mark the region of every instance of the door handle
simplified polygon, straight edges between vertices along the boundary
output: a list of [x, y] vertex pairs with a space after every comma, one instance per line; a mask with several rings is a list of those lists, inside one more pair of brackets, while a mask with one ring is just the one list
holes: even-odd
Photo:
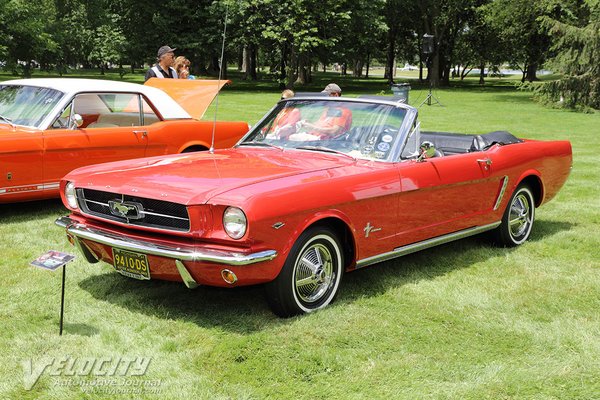
[[147, 137], [148, 135], [146, 130], [134, 130], [133, 133], [137, 135], [139, 133], [143, 134], [142, 135], [142, 137]]
[[477, 162], [481, 164], [484, 164], [483, 168], [487, 171], [492, 164], [492, 160], [489, 158], [485, 158], [487, 159], [477, 159]]

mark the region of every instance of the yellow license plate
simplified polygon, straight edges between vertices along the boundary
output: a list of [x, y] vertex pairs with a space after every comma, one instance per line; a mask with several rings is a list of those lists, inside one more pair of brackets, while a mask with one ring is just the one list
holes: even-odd
[[133, 278], [143, 280], [149, 280], [150, 278], [149, 263], [145, 254], [137, 253], [114, 248], [112, 249], [113, 255], [113, 264], [116, 270], [123, 275]]

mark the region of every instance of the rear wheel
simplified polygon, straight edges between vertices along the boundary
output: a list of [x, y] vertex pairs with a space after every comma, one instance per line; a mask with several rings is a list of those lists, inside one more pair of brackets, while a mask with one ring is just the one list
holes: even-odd
[[343, 271], [343, 255], [340, 244], [334, 232], [324, 227], [313, 227], [304, 232], [298, 239], [292, 248], [278, 277], [266, 285], [266, 291], [267, 299], [274, 313], [281, 317], [286, 317], [311, 312], [327, 306], [332, 302], [337, 294]]
[[513, 247], [524, 243], [529, 237], [534, 223], [535, 215], [535, 205], [533, 193], [527, 185], [521, 184], [514, 192], [504, 213], [501, 224], [495, 231], [495, 239], [498, 244], [509, 247]]

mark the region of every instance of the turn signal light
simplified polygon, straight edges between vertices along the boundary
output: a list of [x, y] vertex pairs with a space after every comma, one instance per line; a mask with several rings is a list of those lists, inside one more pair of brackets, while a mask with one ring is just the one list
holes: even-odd
[[225, 279], [223, 280], [229, 284], [233, 284], [237, 282], [237, 276], [231, 271], [227, 269], [225, 269], [221, 271], [222, 278]]

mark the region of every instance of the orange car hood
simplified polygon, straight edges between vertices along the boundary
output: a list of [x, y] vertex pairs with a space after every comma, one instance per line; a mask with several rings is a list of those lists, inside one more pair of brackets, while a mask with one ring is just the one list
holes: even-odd
[[165, 92], [179, 104], [193, 118], [198, 120], [202, 118], [205, 112], [217, 94], [223, 86], [232, 82], [228, 80], [198, 80], [176, 79], [167, 79], [151, 78], [144, 83], [145, 85], [157, 88]]

